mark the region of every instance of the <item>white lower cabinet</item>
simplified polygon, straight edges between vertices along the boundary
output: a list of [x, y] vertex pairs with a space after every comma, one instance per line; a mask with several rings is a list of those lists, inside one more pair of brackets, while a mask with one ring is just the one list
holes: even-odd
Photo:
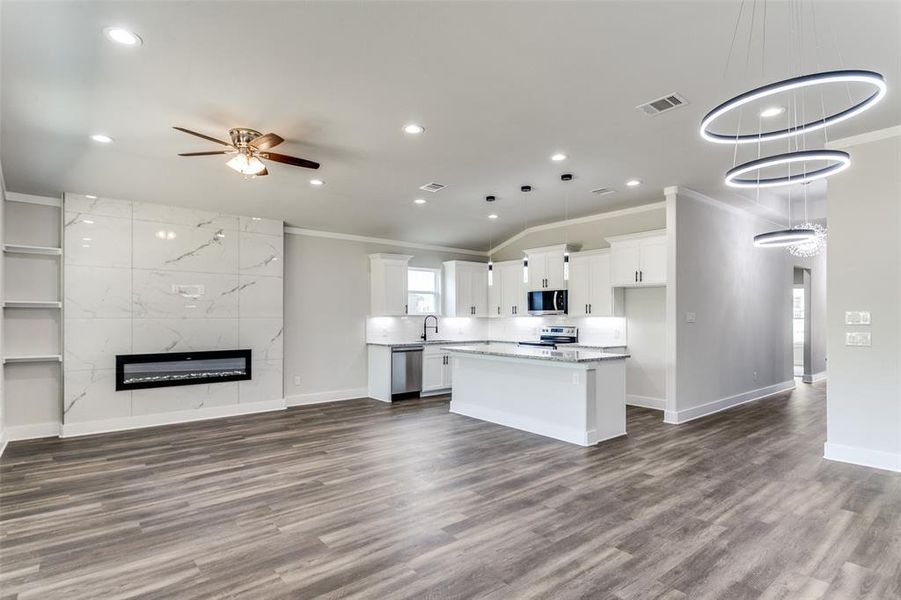
[[439, 347], [434, 347], [426, 346], [424, 350], [423, 359], [422, 386], [422, 393], [436, 392], [449, 389], [452, 384], [452, 372], [450, 355]]

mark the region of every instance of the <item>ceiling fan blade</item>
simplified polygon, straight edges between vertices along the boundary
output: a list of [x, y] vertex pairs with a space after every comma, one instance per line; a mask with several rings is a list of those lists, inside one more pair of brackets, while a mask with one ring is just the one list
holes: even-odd
[[276, 153], [262, 153], [258, 155], [262, 158], [286, 164], [313, 169], [319, 169], [320, 164], [312, 161]]
[[249, 146], [258, 150], [267, 150], [284, 142], [284, 139], [273, 133], [268, 133], [251, 140], [248, 144]]
[[228, 146], [232, 146], [231, 144], [203, 134], [196, 132], [180, 127], [175, 126], [172, 128], [194, 136], [223, 145]]
[[269, 174], [268, 170], [265, 168], [260, 172], [255, 174], [256, 177], [263, 176], [265, 176]]
[[233, 153], [233, 150], [226, 150], [222, 151], [210, 151], [200, 152], [180, 153], [177, 155], [182, 156], [199, 156], [220, 155]]

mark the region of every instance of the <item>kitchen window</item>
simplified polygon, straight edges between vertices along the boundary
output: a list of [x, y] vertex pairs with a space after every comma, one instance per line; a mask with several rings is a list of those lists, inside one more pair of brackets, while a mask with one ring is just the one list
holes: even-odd
[[419, 315], [432, 314], [438, 314], [440, 305], [440, 269], [416, 268], [409, 268], [408, 273], [408, 298], [409, 314]]

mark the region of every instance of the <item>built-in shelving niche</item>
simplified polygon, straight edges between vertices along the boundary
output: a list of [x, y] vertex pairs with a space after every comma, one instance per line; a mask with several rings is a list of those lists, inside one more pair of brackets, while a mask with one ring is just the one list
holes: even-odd
[[2, 313], [3, 323], [3, 373], [5, 385], [5, 421], [8, 426], [30, 426], [61, 422], [62, 388], [62, 203], [55, 200], [8, 193], [4, 204], [3, 285]]

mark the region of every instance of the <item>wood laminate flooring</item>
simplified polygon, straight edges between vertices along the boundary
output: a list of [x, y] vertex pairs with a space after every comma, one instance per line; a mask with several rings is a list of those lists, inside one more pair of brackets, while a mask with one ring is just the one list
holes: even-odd
[[145, 598], [149, 599], [270, 598], [464, 599], [587, 598], [615, 600], [873, 598], [901, 598], [901, 475], [822, 460], [825, 432], [825, 384], [817, 384], [679, 426], [663, 425], [659, 411], [628, 409], [628, 436], [587, 449], [448, 413], [446, 397], [388, 405], [367, 399], [296, 408], [287, 411], [65, 440], [50, 439], [10, 444], [0, 462], [0, 598], [75, 599]]

